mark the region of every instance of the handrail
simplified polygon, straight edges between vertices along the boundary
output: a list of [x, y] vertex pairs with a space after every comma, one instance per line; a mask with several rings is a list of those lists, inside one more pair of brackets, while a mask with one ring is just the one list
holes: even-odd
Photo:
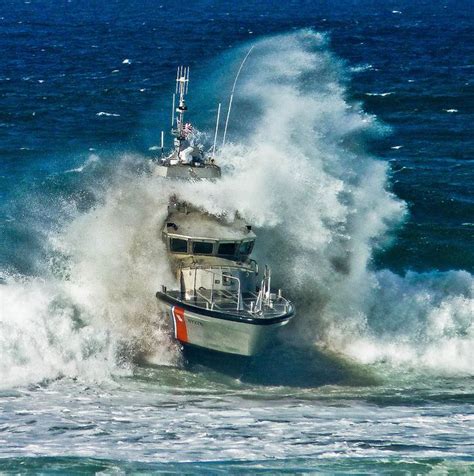
[[182, 269], [201, 269], [205, 270], [216, 269], [220, 269], [224, 268], [241, 270], [243, 271], [256, 273], [257, 275], [257, 270], [251, 266], [254, 263], [258, 268], [258, 264], [255, 260], [251, 259], [249, 266], [230, 265], [226, 264], [218, 265], [219, 264], [213, 265], [209, 265], [193, 263], [189, 265], [182, 266]]
[[198, 290], [195, 289], [196, 294], [198, 295], [208, 303], [211, 305], [211, 310], [213, 306], [212, 293], [211, 294], [211, 299], [209, 299], [203, 294]]
[[[237, 310], [241, 310], [242, 297], [241, 296], [241, 283], [239, 278], [231, 275], [222, 273], [221, 276], [224, 277], [237, 281], [238, 285], [237, 298]], [[212, 279], [211, 288], [211, 305], [213, 305], [214, 299], [213, 300], [214, 283], [214, 279]], [[215, 273], [209, 269], [202, 268], [201, 270], [212, 274], [214, 278], [217, 274], [218, 273]], [[194, 288], [194, 289], [196, 293], [196, 289]]]
[[[262, 314], [262, 306], [267, 305], [268, 307], [267, 299], [262, 299], [264, 293], [262, 293], [262, 289], [257, 293], [250, 292], [249, 294], [254, 296], [253, 297], [257, 301], [250, 301], [255, 305], [250, 305], [250, 308], [246, 311], [252, 314]], [[211, 309], [214, 309], [213, 284], [211, 287], [211, 299], [201, 293], [199, 289], [195, 289], [196, 294], [202, 298], [205, 301], [211, 305]], [[279, 296], [277, 301], [282, 307], [283, 305], [286, 313], [291, 305], [291, 301], [286, 298]], [[162, 293], [172, 296], [172, 294], [167, 290], [166, 286], [162, 286]], [[240, 291], [238, 297], [241, 297]], [[244, 301], [243, 295], [241, 300]], [[240, 305], [238, 299], [238, 306]], [[246, 310], [244, 309], [237, 309], [240, 310]]]
[[[194, 266], [194, 286], [193, 284], [194, 293], [208, 303], [213, 310], [215, 303], [214, 290], [215, 282], [214, 275], [232, 280], [238, 282], [236, 310], [241, 311], [245, 311], [245, 302], [249, 308], [246, 311], [254, 315], [264, 313], [266, 308], [274, 309], [275, 305], [284, 307], [286, 313], [292, 303], [281, 295], [281, 289], [277, 294], [272, 294], [270, 285], [271, 275], [270, 270], [266, 267], [259, 291], [255, 293], [248, 291], [248, 295], [245, 299], [242, 293], [242, 287], [240, 278], [224, 272], [216, 273], [211, 269], [216, 268], [221, 269], [226, 268], [243, 269], [236, 266], [205, 266]], [[209, 288], [201, 287], [196, 289], [196, 278], [198, 270], [212, 274], [212, 278], [210, 290], [210, 297], [208, 298], [201, 290], [209, 290]], [[227, 298], [234, 300], [234, 291], [224, 289], [221, 293], [227, 293]], [[250, 299], [255, 299], [255, 301], [250, 301]], [[166, 289], [162, 292], [166, 293]], [[253, 295], [253, 298], [248, 298]]]
[[259, 291], [255, 305], [256, 311], [260, 312], [264, 303], [269, 306], [271, 299], [270, 300], [271, 294], [271, 289], [270, 285], [271, 275], [270, 269], [265, 265], [265, 270], [263, 278], [261, 282], [261, 287]]

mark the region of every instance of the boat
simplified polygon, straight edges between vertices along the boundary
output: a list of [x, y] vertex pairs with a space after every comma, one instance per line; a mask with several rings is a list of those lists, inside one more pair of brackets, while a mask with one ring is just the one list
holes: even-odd
[[[271, 271], [267, 266], [260, 274], [258, 264], [251, 256], [257, 238], [251, 226], [238, 216], [229, 221], [209, 214], [173, 196], [168, 206], [168, 215], [161, 232], [177, 283], [176, 288], [171, 289], [163, 285], [155, 296], [171, 320], [173, 336], [181, 345], [241, 356], [252, 357], [264, 349], [275, 337], [277, 331], [291, 320], [295, 312], [294, 306], [279, 290], [271, 289]], [[157, 177], [179, 181], [184, 180], [218, 180], [221, 176], [221, 169], [216, 163], [216, 141], [219, 123], [220, 105], [218, 109], [213, 148], [209, 152], [197, 141], [192, 124], [183, 119], [188, 109], [185, 100], [189, 82], [189, 68], [179, 67], [176, 79], [176, 92], [173, 96], [172, 133], [174, 138], [172, 151], [165, 156], [163, 146], [163, 131], [161, 135], [162, 156], [157, 161], [154, 172]], [[175, 98], [179, 93], [179, 102], [175, 110]]]

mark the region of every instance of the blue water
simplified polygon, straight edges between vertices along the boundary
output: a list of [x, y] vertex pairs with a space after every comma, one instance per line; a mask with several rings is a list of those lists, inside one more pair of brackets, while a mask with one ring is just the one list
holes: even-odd
[[[473, 66], [474, 9], [471, 1], [307, 2], [190, 2], [186, 5], [140, 1], [5, 1], [1, 3], [0, 130], [0, 468], [5, 472], [83, 473], [87, 472], [286, 473], [466, 473], [473, 471], [474, 393], [474, 205]], [[254, 48], [238, 82], [227, 147], [219, 155], [225, 178], [220, 184], [184, 184], [177, 192], [212, 213], [239, 213], [253, 224], [258, 236], [257, 258], [272, 265], [276, 282], [286, 288], [299, 310], [293, 324], [258, 361], [246, 365], [189, 358], [171, 340], [153, 297], [161, 282], [172, 284], [159, 234], [170, 191], [150, 174], [150, 160], [162, 129], [168, 130], [176, 65], [191, 66], [190, 118], [210, 142], [218, 101], [226, 105], [236, 70], [252, 44]]]

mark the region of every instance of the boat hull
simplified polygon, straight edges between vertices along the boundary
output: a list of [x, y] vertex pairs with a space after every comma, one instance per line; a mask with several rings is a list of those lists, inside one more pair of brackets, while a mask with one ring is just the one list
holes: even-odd
[[250, 357], [258, 353], [272, 340], [279, 328], [287, 324], [291, 317], [292, 313], [273, 319], [258, 319], [244, 320], [234, 316], [220, 317], [218, 312], [213, 315], [212, 311], [206, 310], [199, 311], [188, 306], [167, 302], [160, 297], [161, 292], [157, 294], [158, 299], [164, 303], [171, 318], [175, 339], [185, 345], [191, 345], [224, 353]]

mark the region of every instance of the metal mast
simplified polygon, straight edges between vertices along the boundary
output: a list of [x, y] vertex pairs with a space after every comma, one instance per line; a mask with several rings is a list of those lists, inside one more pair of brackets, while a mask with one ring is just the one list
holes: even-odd
[[189, 77], [189, 67], [180, 66], [177, 70], [176, 85], [176, 95], [179, 95], [178, 106], [175, 111], [178, 113], [177, 122], [177, 126], [176, 131], [178, 137], [183, 136], [184, 120], [184, 114], [187, 108], [185, 101], [185, 95], [188, 91]]
[[[184, 129], [184, 114], [187, 109], [185, 99], [185, 95], [188, 91], [189, 77], [189, 67], [179, 66], [177, 69], [175, 93], [173, 95], [172, 118], [172, 128], [171, 133], [175, 136], [174, 143], [177, 155], [179, 155], [181, 143], [186, 139], [186, 133]], [[178, 107], [175, 108], [176, 96], [179, 96], [178, 103]], [[175, 112], [177, 113], [176, 122], [176, 128], [174, 128], [175, 116]]]

